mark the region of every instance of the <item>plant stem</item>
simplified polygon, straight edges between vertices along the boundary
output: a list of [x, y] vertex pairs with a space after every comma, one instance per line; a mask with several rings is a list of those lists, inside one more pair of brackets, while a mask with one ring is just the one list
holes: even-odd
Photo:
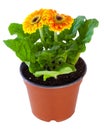
[[44, 41], [43, 29], [41, 27], [39, 30], [41, 41]]
[[80, 54], [79, 52], [76, 56], [76, 57], [73, 63], [75, 65], [77, 62], [80, 56]]
[[57, 43], [58, 39], [57, 36], [57, 32], [54, 32], [54, 39]]

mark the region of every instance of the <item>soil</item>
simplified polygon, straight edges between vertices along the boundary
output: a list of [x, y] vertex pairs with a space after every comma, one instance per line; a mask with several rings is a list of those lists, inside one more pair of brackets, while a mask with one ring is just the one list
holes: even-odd
[[86, 71], [86, 65], [83, 59], [81, 58], [80, 57], [76, 65], [76, 72], [71, 72], [73, 73], [60, 75], [56, 78], [58, 79], [53, 78], [49, 78], [45, 81], [43, 81], [43, 77], [42, 76], [37, 78], [37, 77], [34, 76], [34, 75], [30, 73], [26, 64], [24, 63], [21, 64], [20, 70], [23, 77], [27, 80], [28, 80], [33, 83], [45, 86], [46, 87], [47, 85], [47, 87], [51, 86], [51, 87], [63, 85], [67, 84], [72, 83], [80, 78], [82, 78], [84, 75]]

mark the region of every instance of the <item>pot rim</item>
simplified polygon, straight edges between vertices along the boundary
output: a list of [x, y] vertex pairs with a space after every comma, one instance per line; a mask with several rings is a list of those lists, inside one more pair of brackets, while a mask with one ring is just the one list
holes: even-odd
[[85, 70], [82, 76], [81, 76], [77, 79], [72, 82], [68, 83], [64, 85], [60, 85], [52, 86], [43, 85], [36, 83], [33, 82], [28, 80], [29, 79], [26, 79], [22, 72], [22, 69], [23, 61], [20, 65], [20, 73], [24, 81], [33, 86], [34, 87], [36, 87], [46, 89], [55, 89], [68, 87], [72, 86], [72, 85], [77, 83], [78, 82], [82, 80], [85, 75], [87, 70], [87, 66], [84, 60], [81, 58], [83, 62], [85, 65]]

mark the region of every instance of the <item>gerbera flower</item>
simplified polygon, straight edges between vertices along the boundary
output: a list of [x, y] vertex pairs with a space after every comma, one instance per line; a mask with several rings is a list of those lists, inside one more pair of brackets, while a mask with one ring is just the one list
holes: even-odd
[[53, 19], [56, 14], [57, 14], [56, 10], [49, 9], [45, 9], [43, 14], [42, 19], [44, 22], [44, 24], [49, 26], [49, 24], [53, 23]]
[[37, 10], [29, 15], [27, 17], [23, 23], [23, 29], [25, 33], [29, 33], [30, 34], [35, 32], [35, 31], [43, 26], [42, 15], [44, 11], [44, 9], [39, 9], [41, 10]]
[[50, 31], [51, 30], [55, 32], [59, 32], [64, 30], [65, 29], [70, 29], [74, 20], [71, 16], [66, 15], [62, 14], [61, 15], [59, 14], [55, 14], [53, 17], [53, 19], [51, 19], [51, 22], [49, 22]]

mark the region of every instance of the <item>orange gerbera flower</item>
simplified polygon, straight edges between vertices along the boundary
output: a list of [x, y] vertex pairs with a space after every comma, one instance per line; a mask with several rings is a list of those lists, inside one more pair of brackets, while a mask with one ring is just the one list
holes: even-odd
[[48, 25], [52, 23], [53, 23], [53, 19], [56, 14], [57, 14], [56, 10], [49, 9], [45, 9], [43, 14], [42, 19], [44, 22], [44, 24]]
[[49, 24], [50, 30], [57, 32], [63, 31], [65, 29], [70, 29], [74, 20], [71, 16], [65, 15], [63, 14], [59, 15], [61, 14], [56, 14], [53, 16], [53, 20], [52, 18], [50, 23], [49, 21]]
[[35, 31], [43, 26], [42, 15], [44, 11], [44, 9], [39, 9], [41, 10], [37, 10], [29, 15], [27, 17], [23, 23], [23, 29], [25, 33], [29, 33], [30, 34], [35, 32]]

